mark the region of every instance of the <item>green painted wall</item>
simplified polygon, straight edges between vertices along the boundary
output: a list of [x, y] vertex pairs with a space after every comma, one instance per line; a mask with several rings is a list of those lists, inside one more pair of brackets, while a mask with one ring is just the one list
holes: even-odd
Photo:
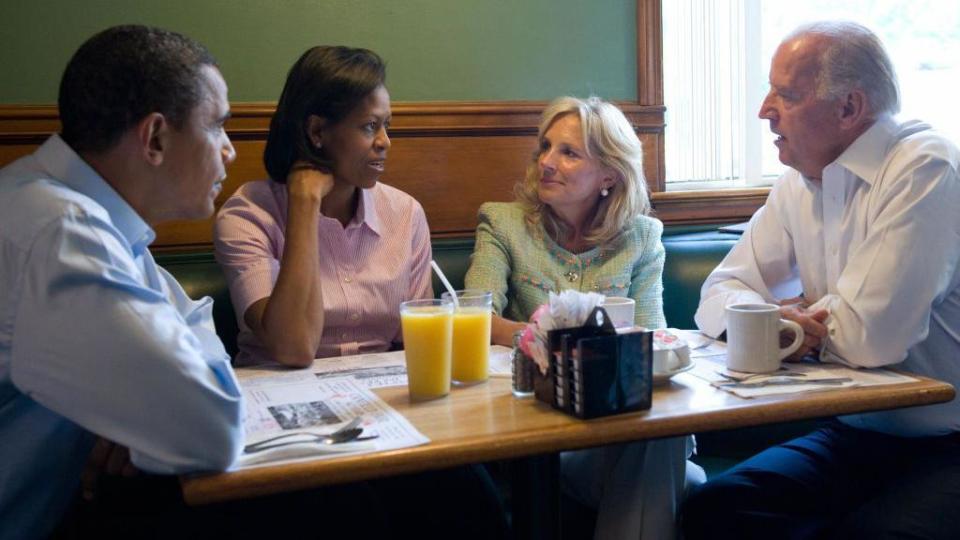
[[388, 85], [394, 100], [411, 101], [444, 100], [544, 100], [566, 93], [578, 95], [596, 94], [608, 99], [636, 99], [635, 0], [87, 0], [0, 0], [0, 103], [53, 103], [62, 69], [80, 43], [98, 30], [116, 24], [134, 22], [165, 27], [188, 34], [206, 44], [220, 61], [233, 101], [276, 101], [288, 68], [307, 47], [319, 44], [343, 44], [371, 48], [388, 61]]

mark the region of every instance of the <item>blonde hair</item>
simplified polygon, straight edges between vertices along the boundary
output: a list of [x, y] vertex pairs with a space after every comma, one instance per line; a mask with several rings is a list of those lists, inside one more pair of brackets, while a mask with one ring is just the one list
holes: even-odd
[[571, 232], [550, 207], [539, 199], [538, 187], [541, 174], [538, 165], [545, 133], [558, 118], [567, 114], [575, 114], [579, 117], [587, 156], [597, 161], [601, 167], [615, 172], [614, 184], [610, 187], [608, 196], [600, 198], [583, 235], [585, 241], [594, 246], [605, 244], [620, 235], [638, 215], [647, 215], [650, 211], [649, 195], [642, 168], [642, 146], [630, 123], [616, 106], [597, 97], [582, 99], [566, 96], [553, 100], [543, 112], [538, 130], [537, 148], [527, 169], [526, 178], [514, 187], [515, 197], [524, 208], [527, 224], [533, 229], [541, 222], [548, 233], [556, 238]]

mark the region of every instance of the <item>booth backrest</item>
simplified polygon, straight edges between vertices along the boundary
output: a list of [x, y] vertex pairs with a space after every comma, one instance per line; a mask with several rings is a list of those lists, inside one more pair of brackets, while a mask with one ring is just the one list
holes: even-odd
[[666, 258], [663, 275], [663, 292], [664, 311], [668, 326], [675, 328], [689, 329], [696, 328], [693, 317], [699, 303], [701, 286], [709, 274], [727, 254], [739, 238], [737, 234], [714, 231], [694, 232], [696, 233], [664, 234], [663, 241], [666, 252]]
[[[663, 277], [664, 289], [664, 311], [669, 326], [681, 328], [694, 328], [693, 315], [699, 300], [700, 288], [705, 278], [731, 248], [738, 237], [736, 235], [712, 231], [691, 233], [665, 234], [663, 240], [666, 251], [666, 260]], [[211, 252], [210, 253], [162, 254], [157, 256], [158, 263], [171, 272], [193, 299], [208, 295], [214, 299], [214, 318], [218, 333], [232, 357], [236, 352], [237, 323], [224, 277]], [[465, 274], [469, 266], [474, 244], [473, 238], [435, 239], [432, 246], [434, 258], [442, 268], [455, 288], [462, 288]], [[434, 290], [439, 294], [443, 287], [434, 276]]]

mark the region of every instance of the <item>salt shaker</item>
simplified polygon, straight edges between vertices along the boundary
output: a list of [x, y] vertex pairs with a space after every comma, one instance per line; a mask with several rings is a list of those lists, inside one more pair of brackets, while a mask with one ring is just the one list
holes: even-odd
[[512, 375], [512, 392], [514, 396], [520, 398], [529, 397], [534, 395], [534, 364], [530, 358], [525, 355], [519, 347], [520, 339], [522, 331], [514, 332], [513, 339], [513, 343], [514, 347], [512, 355], [511, 369]]

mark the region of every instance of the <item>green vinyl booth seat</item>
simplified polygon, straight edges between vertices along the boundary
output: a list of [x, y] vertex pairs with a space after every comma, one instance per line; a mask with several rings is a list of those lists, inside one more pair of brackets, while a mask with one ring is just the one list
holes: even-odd
[[[668, 233], [662, 238], [667, 253], [663, 277], [665, 314], [669, 327], [694, 328], [693, 316], [699, 300], [700, 288], [705, 278], [726, 254], [737, 240], [737, 235], [712, 231], [672, 234]], [[192, 298], [210, 296], [214, 301], [214, 318], [217, 331], [232, 356], [236, 353], [237, 323], [224, 277], [211, 252], [195, 253], [167, 253], [156, 255], [157, 262], [174, 275]], [[432, 246], [433, 256], [455, 288], [463, 288], [464, 277], [469, 267], [474, 242], [473, 238], [435, 239]], [[444, 288], [434, 275], [433, 289], [438, 293]]]

